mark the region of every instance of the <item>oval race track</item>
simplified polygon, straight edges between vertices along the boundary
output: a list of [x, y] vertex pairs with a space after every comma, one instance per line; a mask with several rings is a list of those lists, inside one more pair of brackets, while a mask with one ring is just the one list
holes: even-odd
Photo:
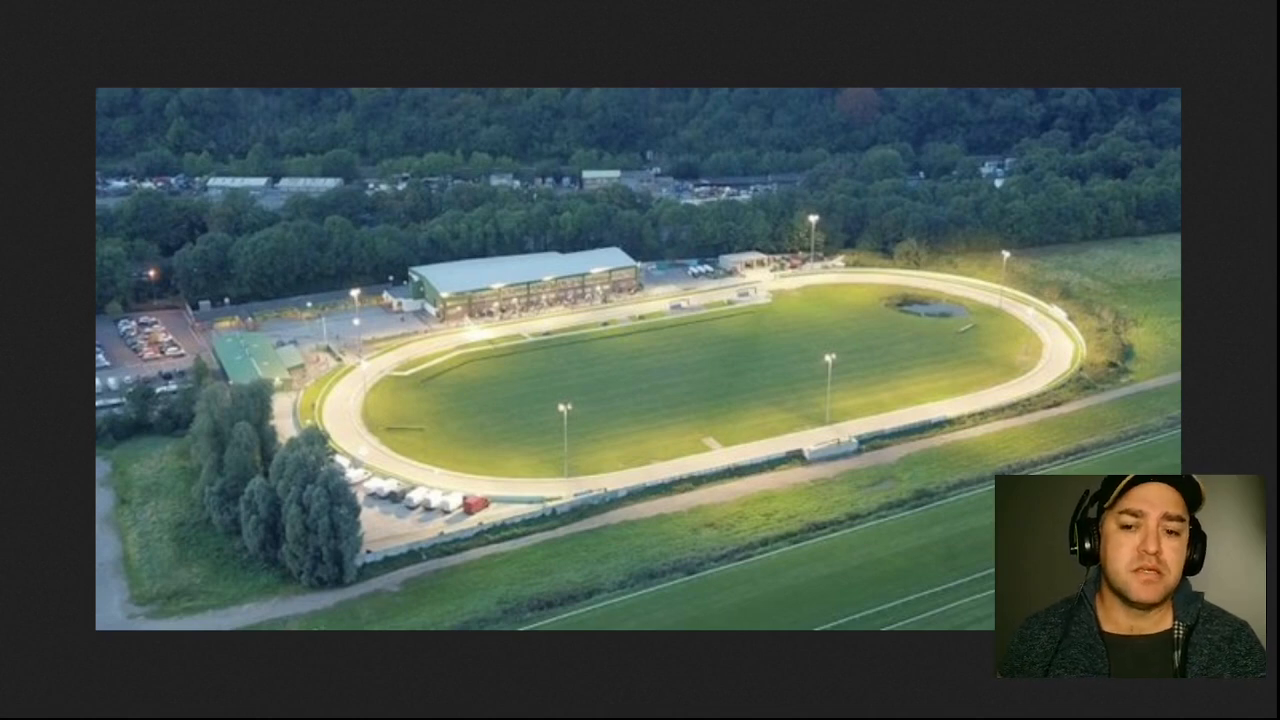
[[[668, 309], [669, 303], [686, 295], [671, 295], [653, 300], [599, 308], [552, 317], [542, 317], [429, 336], [369, 359], [362, 372], [357, 368], [332, 385], [324, 396], [318, 416], [333, 446], [379, 473], [437, 488], [493, 497], [539, 499], [562, 498], [589, 491], [612, 490], [700, 472], [787, 452], [839, 437], [846, 437], [944, 416], [952, 417], [1002, 406], [1036, 394], [1062, 380], [1079, 366], [1086, 346], [1078, 330], [1055, 308], [1026, 294], [1006, 289], [1003, 293], [1003, 308], [1035, 332], [1044, 345], [1036, 367], [1016, 379], [970, 394], [816, 428], [604, 474], [555, 478], [524, 478], [469, 475], [427, 465], [398, 455], [382, 445], [364, 425], [358, 408], [366, 387], [408, 359], [475, 341], [477, 332], [493, 334], [532, 333]], [[755, 284], [765, 291], [800, 288], [808, 285], [854, 283], [887, 284], [941, 292], [996, 306], [1000, 301], [1000, 286], [973, 279], [923, 271], [854, 269], [783, 274]], [[707, 299], [730, 298], [740, 285], [719, 295], [707, 294]]]

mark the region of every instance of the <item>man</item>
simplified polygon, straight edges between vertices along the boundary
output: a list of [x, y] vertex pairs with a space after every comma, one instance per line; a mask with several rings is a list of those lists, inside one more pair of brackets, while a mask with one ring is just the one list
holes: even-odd
[[1090, 518], [1083, 496], [1071, 523], [1071, 550], [1089, 570], [1078, 593], [1030, 616], [1017, 630], [997, 674], [1001, 677], [1266, 677], [1268, 657], [1249, 624], [1205, 599], [1203, 592], [1194, 591], [1187, 577], [1200, 572], [1208, 542], [1195, 514], [1204, 506], [1204, 485], [1194, 476], [1130, 476], [1107, 476], [1089, 505], [1099, 505], [1097, 518]]

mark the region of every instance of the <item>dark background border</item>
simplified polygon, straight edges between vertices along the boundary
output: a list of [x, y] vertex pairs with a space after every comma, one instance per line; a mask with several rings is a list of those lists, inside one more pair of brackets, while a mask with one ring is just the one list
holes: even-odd
[[[9, 178], [25, 197], [10, 204], [10, 258], [7, 276], [13, 306], [87, 315], [92, 232], [88, 200], [66, 202], [58, 185], [85, 176], [92, 153], [92, 90], [98, 86], [364, 85], [566, 86], [1151, 86], [1184, 88], [1188, 171], [1184, 256], [1184, 465], [1208, 473], [1261, 474], [1275, 483], [1275, 161], [1276, 15], [1273, 3], [873, 3], [487, 4], [149, 4], [118, 2], [109, 4], [41, 3], [10, 12], [10, 72], [31, 84], [10, 106]], [[1268, 682], [1178, 681], [1134, 695], [1134, 685], [1114, 682], [996, 681], [990, 674], [993, 633], [322, 633], [106, 633], [92, 628], [87, 479], [88, 453], [59, 452], [64, 434], [91, 442], [78, 384], [65, 409], [49, 402], [80, 369], [75, 353], [10, 353], [10, 480], [31, 490], [30, 479], [50, 482], [45, 502], [5, 502], [10, 571], [5, 578], [5, 713], [38, 716], [472, 716], [1053, 716], [1089, 712], [1081, 706], [1123, 708], [1127, 717], [1276, 716], [1274, 650]], [[57, 324], [36, 323], [51, 347], [84, 342]], [[1274, 543], [1275, 506], [1268, 508], [1269, 540]], [[83, 293], [82, 312], [66, 300]], [[1269, 593], [1275, 576], [1268, 557]]]

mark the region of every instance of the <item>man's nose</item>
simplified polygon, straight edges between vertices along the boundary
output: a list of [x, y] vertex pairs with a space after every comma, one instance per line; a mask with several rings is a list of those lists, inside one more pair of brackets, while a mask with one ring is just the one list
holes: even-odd
[[1151, 555], [1159, 555], [1162, 547], [1160, 532], [1159, 528], [1152, 528], [1143, 532], [1141, 537], [1140, 546], [1141, 550], [1146, 554]]

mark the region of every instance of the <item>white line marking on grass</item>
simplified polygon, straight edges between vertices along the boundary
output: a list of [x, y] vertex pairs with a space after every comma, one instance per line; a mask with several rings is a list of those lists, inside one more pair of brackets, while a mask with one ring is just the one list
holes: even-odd
[[1170, 437], [1182, 433], [1181, 427], [1174, 430], [1114, 447], [1101, 452], [1050, 466], [1037, 471], [1032, 474], [1043, 474], [1049, 471], [1102, 457]]
[[703, 438], [702, 441], [706, 446], [712, 449], [720, 449], [722, 446], [712, 437], [708, 436]]
[[992, 489], [995, 485], [990, 484], [942, 499], [914, 509], [851, 527], [762, 554], [703, 571], [606, 601], [588, 606], [519, 628], [521, 630], [527, 630], [554, 622], [681, 583], [812, 544], [841, 536], [848, 533], [876, 526], [882, 523], [907, 517], [923, 511], [951, 503]]
[[993, 594], [995, 590], [989, 590], [963, 599], [908, 619], [885, 627], [881, 629], [882, 631], [889, 630], [929, 617], [974, 600]]
[[842, 624], [846, 622], [879, 612], [904, 603], [962, 584], [974, 579], [988, 575], [994, 572], [994, 567], [955, 581], [890, 602], [871, 609], [860, 612], [816, 628], [814, 630], [824, 630]]

